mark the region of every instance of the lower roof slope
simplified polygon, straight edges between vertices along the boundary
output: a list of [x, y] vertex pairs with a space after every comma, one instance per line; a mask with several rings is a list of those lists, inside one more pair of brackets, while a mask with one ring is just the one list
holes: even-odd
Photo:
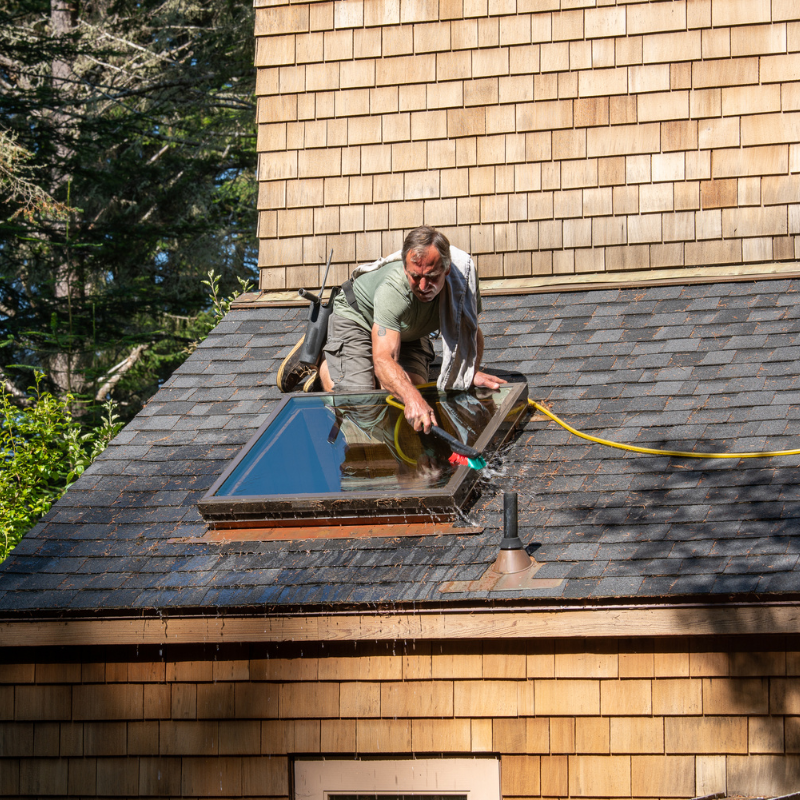
[[[800, 487], [797, 478], [798, 457], [762, 460], [686, 460], [626, 453], [576, 439], [552, 423], [530, 417], [506, 454], [507, 476], [488, 485], [470, 513], [483, 534], [392, 539], [206, 543], [196, 541], [206, 530], [195, 504], [275, 405], [275, 369], [305, 326], [306, 309], [263, 308], [231, 312], [0, 568], [0, 612], [7, 617], [17, 612], [166, 611], [521, 598], [543, 603], [619, 598], [640, 602], [740, 595], [786, 596], [800, 589]], [[485, 298], [481, 324], [486, 337], [486, 365], [528, 382], [531, 398], [545, 401], [575, 427], [596, 435], [645, 446], [680, 450], [735, 451], [800, 448], [800, 310], [797, 303], [800, 281], [769, 281], [541, 294]], [[520, 493], [520, 534], [542, 566], [536, 577], [560, 579], [558, 587], [514, 593], [440, 594], [442, 581], [478, 579], [494, 559], [501, 532], [501, 489]]]

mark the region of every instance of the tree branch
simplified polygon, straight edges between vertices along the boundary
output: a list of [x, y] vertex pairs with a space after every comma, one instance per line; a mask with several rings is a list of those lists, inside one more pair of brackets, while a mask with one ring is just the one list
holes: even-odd
[[22, 391], [15, 386], [7, 377], [0, 366], [0, 381], [2, 381], [2, 387], [7, 393], [11, 395], [15, 402], [22, 407], [27, 407], [32, 404], [32, 400]]
[[135, 347], [124, 361], [105, 376], [106, 380], [96, 394], [95, 399], [99, 402], [104, 401], [124, 375], [140, 360], [150, 344], [142, 344]]

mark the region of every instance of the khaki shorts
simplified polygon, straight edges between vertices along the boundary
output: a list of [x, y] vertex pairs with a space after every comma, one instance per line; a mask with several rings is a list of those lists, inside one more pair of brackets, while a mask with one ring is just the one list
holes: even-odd
[[[328, 337], [323, 349], [328, 366], [330, 376], [336, 391], [364, 391], [376, 388], [372, 351], [371, 334], [355, 322], [332, 313], [329, 319]], [[435, 355], [431, 339], [426, 336], [418, 340], [402, 342], [398, 362], [405, 371], [423, 377], [426, 382], [429, 378], [430, 367]]]

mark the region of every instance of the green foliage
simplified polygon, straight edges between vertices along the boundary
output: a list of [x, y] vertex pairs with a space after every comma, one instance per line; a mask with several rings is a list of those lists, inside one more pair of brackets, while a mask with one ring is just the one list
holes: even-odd
[[0, 454], [3, 464], [0, 474], [0, 561], [4, 560], [25, 533], [73, 483], [105, 448], [121, 426], [111, 400], [104, 404], [104, 412], [100, 424], [87, 433], [83, 433], [80, 424], [74, 417], [71, 408], [75, 399], [69, 395], [59, 398], [42, 389], [43, 374], [36, 372], [30, 407], [18, 408], [4, 388], [0, 388]]
[[212, 305], [212, 315], [213, 319], [206, 334], [222, 320], [226, 316], [230, 309], [232, 303], [240, 294], [244, 294], [248, 292], [253, 288], [251, 282], [238, 276], [239, 289], [226, 298], [222, 297], [219, 286], [220, 282], [220, 276], [212, 269], [208, 272], [207, 279], [200, 282], [204, 285], [207, 286]]

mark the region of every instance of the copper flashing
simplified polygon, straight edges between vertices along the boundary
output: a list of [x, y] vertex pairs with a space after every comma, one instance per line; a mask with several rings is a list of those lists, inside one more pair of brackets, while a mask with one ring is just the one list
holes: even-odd
[[504, 536], [496, 560], [478, 580], [468, 581], [450, 581], [441, 585], [439, 591], [443, 593], [474, 592], [495, 592], [546, 589], [556, 588], [562, 584], [563, 579], [538, 579], [534, 577], [542, 565], [535, 561], [527, 552], [518, 534], [517, 514], [517, 493], [503, 493], [504, 515]]
[[530, 561], [529, 565], [520, 571], [505, 573], [498, 571], [496, 564], [490, 566], [487, 570], [479, 579], [470, 581], [451, 581], [443, 583], [438, 590], [443, 593], [495, 592], [550, 589], [557, 588], [563, 583], [563, 579], [538, 579], [534, 577], [543, 564], [537, 562], [522, 551], [526, 559]]
[[494, 570], [504, 575], [516, 574], [524, 572], [531, 569], [533, 565], [532, 561], [530, 557], [523, 548], [510, 550], [501, 550], [493, 566]]
[[275, 527], [261, 526], [234, 527], [216, 526], [210, 528], [206, 534], [192, 541], [207, 542], [260, 541], [292, 541], [299, 540], [385, 538], [453, 535], [475, 535], [483, 532], [483, 527], [464, 527], [449, 522], [437, 523], [400, 523], [387, 524], [376, 521], [370, 524], [342, 524], [307, 526], [300, 525]]

